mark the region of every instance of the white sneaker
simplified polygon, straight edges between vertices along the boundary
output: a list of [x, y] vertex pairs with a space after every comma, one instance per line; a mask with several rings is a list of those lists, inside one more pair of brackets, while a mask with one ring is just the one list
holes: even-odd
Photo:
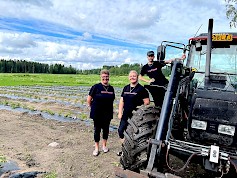
[[103, 150], [104, 153], [106, 153], [110, 150], [106, 147], [104, 147]]
[[99, 155], [99, 151], [98, 150], [94, 150], [93, 153], [94, 156], [98, 156]]

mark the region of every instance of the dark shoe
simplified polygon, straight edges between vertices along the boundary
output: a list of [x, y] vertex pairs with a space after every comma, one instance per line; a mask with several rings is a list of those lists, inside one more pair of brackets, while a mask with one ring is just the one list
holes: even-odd
[[118, 151], [120, 152], [117, 152], [117, 156], [121, 156], [122, 155], [122, 151]]

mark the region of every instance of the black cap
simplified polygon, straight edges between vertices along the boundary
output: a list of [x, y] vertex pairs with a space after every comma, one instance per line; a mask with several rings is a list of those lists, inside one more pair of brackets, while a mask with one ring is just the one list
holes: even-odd
[[153, 55], [154, 57], [154, 51], [148, 51], [147, 54], [147, 56]]

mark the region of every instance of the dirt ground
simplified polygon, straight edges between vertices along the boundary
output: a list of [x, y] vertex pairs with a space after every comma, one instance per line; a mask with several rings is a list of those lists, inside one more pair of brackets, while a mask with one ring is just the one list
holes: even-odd
[[[50, 120], [43, 118], [39, 115], [30, 115], [26, 113], [17, 112], [13, 111], [1, 110], [0, 115], [1, 130], [0, 133], [1, 142], [0, 149], [0, 155], [4, 155], [9, 160], [17, 162], [20, 169], [18, 172], [39, 171], [44, 171], [52, 173], [56, 173], [58, 178], [83, 177], [99, 177], [103, 178], [108, 177], [113, 177], [113, 170], [114, 166], [118, 165], [119, 158], [116, 154], [120, 147], [120, 145], [116, 131], [110, 133], [108, 144], [110, 151], [106, 154], [101, 152], [99, 156], [95, 158], [92, 154], [93, 148], [93, 129], [92, 125], [88, 125], [88, 126], [81, 122], [61, 122], [53, 120]], [[55, 141], [57, 146], [50, 146], [50, 143], [54, 143]]]
[[[62, 122], [53, 119], [49, 119], [42, 117], [41, 112], [48, 111], [55, 113], [59, 113], [68, 112], [75, 113], [78, 111], [88, 116], [89, 110], [84, 107], [76, 107], [73, 105], [63, 105], [57, 102], [36, 102], [18, 98], [13, 99], [2, 96], [0, 96], [0, 102], [12, 108], [11, 110], [0, 109], [0, 121], [1, 125], [0, 134], [1, 143], [0, 148], [0, 154], [7, 158], [7, 161], [13, 161], [18, 164], [19, 170], [8, 172], [2, 175], [0, 178], [7, 178], [11, 174], [22, 173], [36, 171], [49, 173], [49, 175], [56, 175], [57, 178], [103, 178], [114, 177], [114, 166], [121, 166], [119, 163], [119, 158], [116, 154], [120, 149], [121, 145], [117, 134], [117, 130], [113, 129], [110, 133], [108, 141], [109, 152], [107, 153], [100, 152], [99, 157], [94, 157], [92, 154], [94, 148], [93, 133], [93, 126], [92, 122], [85, 122], [82, 120], [75, 119], [74, 122], [65, 122], [67, 118]], [[26, 112], [20, 112], [13, 108], [14, 106], [27, 106], [27, 108], [33, 108], [34, 111], [40, 111], [40, 114], [29, 114], [29, 110]], [[111, 123], [114, 127], [118, 126], [118, 119], [116, 119], [116, 113]], [[45, 176], [48, 174], [38, 174], [37, 177], [44, 178], [53, 178]], [[175, 161], [175, 165], [183, 165], [184, 163]], [[190, 170], [196, 172], [196, 168]]]
[[[19, 170], [8, 172], [1, 176], [1, 167], [0, 170], [0, 178], [8, 178], [10, 174], [37, 171], [46, 173], [40, 174], [36, 177], [45, 178], [103, 178], [114, 177], [114, 167], [119, 166], [119, 158], [116, 154], [121, 148], [120, 142], [117, 133], [117, 129], [119, 122], [117, 115], [119, 95], [120, 91], [117, 91], [117, 96], [114, 103], [114, 118], [111, 123], [113, 128], [109, 135], [108, 144], [110, 151], [107, 153], [100, 152], [99, 157], [94, 157], [92, 153], [94, 149], [93, 132], [93, 125], [91, 121], [88, 117], [89, 111], [85, 103], [88, 92], [88, 88], [83, 87], [81, 88], [44, 87], [0, 87], [0, 155], [0, 162], [2, 157], [6, 157], [8, 162], [15, 162], [19, 168]], [[186, 170], [178, 174], [184, 178], [197, 177], [206, 177], [198, 165], [190, 164]], [[180, 168], [186, 163], [171, 156], [172, 167], [176, 168]], [[62, 121], [54, 120], [58, 116], [63, 117]], [[45, 112], [50, 116], [55, 117], [54, 119], [45, 117]]]
[[[19, 165], [20, 170], [8, 172], [1, 176], [0, 178], [7, 178], [10, 174], [36, 171], [49, 173], [52, 175], [54, 172], [58, 178], [103, 178], [114, 177], [114, 166], [121, 166], [119, 163], [119, 158], [116, 154], [120, 149], [120, 144], [116, 130], [110, 132], [110, 135], [108, 141], [109, 152], [107, 153], [100, 152], [98, 157], [92, 156], [93, 148], [93, 128], [92, 124], [86, 124], [80, 121], [70, 122], [62, 122], [43, 118], [40, 114], [34, 115], [24, 112], [1, 110], [0, 115], [1, 130], [0, 133], [1, 142], [0, 149], [0, 155], [4, 155], [8, 161], [14, 161]], [[202, 177], [197, 175], [198, 168], [195, 166], [190, 169], [182, 173], [182, 177], [186, 177], [185, 173], [191, 172], [192, 177]], [[176, 167], [185, 163], [176, 161], [175, 162]], [[44, 177], [48, 174], [37, 174], [40, 178]]]
[[[93, 130], [93, 124], [92, 120], [88, 118], [89, 110], [85, 107], [85, 103], [89, 88], [87, 87], [41, 87], [43, 86], [23, 87], [0, 87], [0, 104], [1, 108], [0, 113], [0, 137], [1, 141], [0, 148], [0, 156], [6, 157], [8, 161], [17, 163], [20, 170], [14, 172], [21, 172], [40, 171], [49, 173], [56, 176], [46, 177], [49, 178], [79, 178], [94, 177], [99, 178], [114, 177], [113, 172], [113, 168], [119, 164], [119, 158], [116, 154], [120, 149], [121, 145], [118, 137], [116, 128], [111, 130], [108, 141], [109, 152], [105, 154], [101, 152], [98, 157], [94, 157], [92, 153], [94, 149]], [[53, 117], [60, 116], [63, 121], [59, 121], [43, 117], [43, 112]], [[115, 116], [111, 123], [115, 128], [118, 124], [118, 119], [116, 119], [116, 110]], [[43, 174], [37, 177], [45, 177], [46, 174]], [[73, 122], [69, 122], [73, 117]]]

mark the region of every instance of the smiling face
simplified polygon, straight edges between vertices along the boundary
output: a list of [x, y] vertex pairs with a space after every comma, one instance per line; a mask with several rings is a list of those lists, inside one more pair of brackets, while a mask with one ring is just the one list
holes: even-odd
[[108, 85], [109, 79], [109, 75], [107, 74], [101, 74], [101, 83], [104, 85]]
[[100, 74], [101, 79], [101, 83], [104, 85], [108, 85], [109, 79], [109, 71], [107, 70], [102, 70]]
[[130, 71], [129, 76], [129, 80], [131, 84], [136, 84], [138, 81], [138, 73], [135, 71]]

